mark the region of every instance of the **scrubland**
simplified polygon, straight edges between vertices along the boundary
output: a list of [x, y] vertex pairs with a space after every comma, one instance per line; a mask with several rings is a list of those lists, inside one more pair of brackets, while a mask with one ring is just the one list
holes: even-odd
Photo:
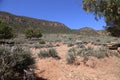
[[[11, 40], [6, 40], [7, 44], [2, 44], [1, 42], [0, 53], [0, 62], [1, 62], [0, 66], [0, 70], [1, 80], [15, 79], [16, 80], [67, 80], [119, 80], [120, 78], [120, 38], [113, 37], [109, 36], [100, 36], [102, 35], [96, 36], [92, 36], [73, 34], [43, 34], [42, 38], [37, 39], [39, 38], [26, 39], [24, 35], [19, 35], [19, 37], [17, 37]], [[12, 43], [10, 44], [7, 43]], [[12, 78], [10, 77], [13, 76]]]

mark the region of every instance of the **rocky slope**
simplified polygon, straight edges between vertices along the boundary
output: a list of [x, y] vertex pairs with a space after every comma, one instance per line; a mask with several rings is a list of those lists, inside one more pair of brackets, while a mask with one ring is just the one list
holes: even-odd
[[14, 27], [17, 31], [21, 32], [22, 31], [26, 28], [31, 27], [40, 27], [42, 32], [45, 33], [66, 33], [71, 31], [68, 27], [61, 23], [57, 22], [55, 22], [44, 20], [32, 18], [27, 17], [23, 16], [17, 16], [7, 12], [0, 11], [0, 20], [7, 22], [10, 26]]

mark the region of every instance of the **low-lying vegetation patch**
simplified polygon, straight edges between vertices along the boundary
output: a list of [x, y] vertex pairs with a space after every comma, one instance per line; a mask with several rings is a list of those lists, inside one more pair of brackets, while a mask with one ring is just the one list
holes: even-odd
[[75, 62], [77, 56], [79, 56], [83, 57], [83, 62], [87, 61], [87, 59], [88, 61], [90, 56], [91, 56], [95, 57], [99, 59], [107, 57], [112, 56], [120, 57], [120, 54], [118, 52], [114, 51], [112, 51], [106, 48], [107, 47], [102, 47], [98, 49], [96, 49], [96, 50], [90, 47], [87, 48], [83, 47], [81, 48], [73, 49], [73, 48], [69, 50], [67, 55], [66, 58], [67, 63], [70, 64]]
[[39, 57], [41, 58], [45, 58], [52, 57], [56, 59], [60, 59], [59, 55], [58, 57], [58, 52], [54, 49], [52, 48], [48, 50], [41, 50], [38, 54]]

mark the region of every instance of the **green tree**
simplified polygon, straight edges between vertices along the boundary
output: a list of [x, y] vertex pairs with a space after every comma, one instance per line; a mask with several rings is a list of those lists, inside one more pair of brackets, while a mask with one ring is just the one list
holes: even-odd
[[119, 33], [120, 35], [120, 0], [83, 0], [83, 4], [82, 2], [83, 6], [83, 9], [88, 12], [93, 13], [95, 15], [95, 19], [98, 20], [98, 18], [104, 17], [105, 21], [107, 25], [105, 29], [111, 33], [111, 35], [115, 36], [120, 37]]
[[0, 39], [9, 39], [13, 37], [14, 37], [13, 29], [7, 24], [4, 22], [0, 21]]
[[32, 38], [38, 38], [42, 37], [42, 36], [40, 28], [27, 28], [25, 31], [25, 35], [26, 37], [31, 39]]

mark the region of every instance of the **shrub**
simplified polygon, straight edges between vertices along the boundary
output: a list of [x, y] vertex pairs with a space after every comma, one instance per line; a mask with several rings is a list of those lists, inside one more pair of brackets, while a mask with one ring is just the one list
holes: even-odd
[[0, 22], [0, 39], [9, 39], [14, 37], [13, 29], [8, 25], [5, 23], [1, 21]]
[[102, 58], [112, 56], [120, 57], [120, 54], [118, 52], [114, 51], [112, 51], [104, 47], [102, 47], [96, 51], [96, 55], [94, 55], [98, 58]]
[[73, 48], [69, 50], [66, 56], [66, 60], [68, 64], [74, 63], [76, 55], [76, 50]]
[[56, 50], [52, 48], [50, 49], [49, 50], [49, 55], [54, 58], [58, 58], [58, 54]]
[[38, 28], [29, 28], [25, 30], [25, 35], [26, 37], [31, 39], [32, 38], [38, 38], [42, 37], [41, 30]]
[[66, 55], [66, 60], [68, 64], [74, 63], [75, 59], [76, 56], [74, 52], [68, 52], [67, 57]]
[[49, 52], [45, 50], [41, 50], [38, 54], [39, 57], [41, 58], [45, 58], [50, 57]]
[[79, 49], [77, 53], [77, 55], [81, 56], [85, 58], [87, 57], [88, 58], [90, 56], [96, 57], [100, 59], [100, 58], [109, 57], [111, 52], [111, 50], [110, 52], [107, 48], [103, 47], [102, 47], [97, 50], [92, 49], [94, 48], [89, 47], [87, 48]]
[[60, 59], [60, 57], [58, 55], [57, 51], [54, 49], [52, 48], [48, 50], [41, 50], [38, 54], [39, 57], [41, 58], [45, 58], [52, 57], [56, 59]]
[[1, 47], [0, 50], [0, 64], [1, 62], [0, 67], [0, 80], [23, 80], [24, 72], [24, 70], [29, 69], [29, 66], [33, 64], [34, 64], [34, 59], [35, 58], [31, 57], [30, 53], [25, 51], [21, 48], [19, 47], [15, 47], [17, 48], [11, 49], [9, 47], [9, 49]]
[[39, 44], [45, 44], [45, 41], [43, 40], [39, 40]]

